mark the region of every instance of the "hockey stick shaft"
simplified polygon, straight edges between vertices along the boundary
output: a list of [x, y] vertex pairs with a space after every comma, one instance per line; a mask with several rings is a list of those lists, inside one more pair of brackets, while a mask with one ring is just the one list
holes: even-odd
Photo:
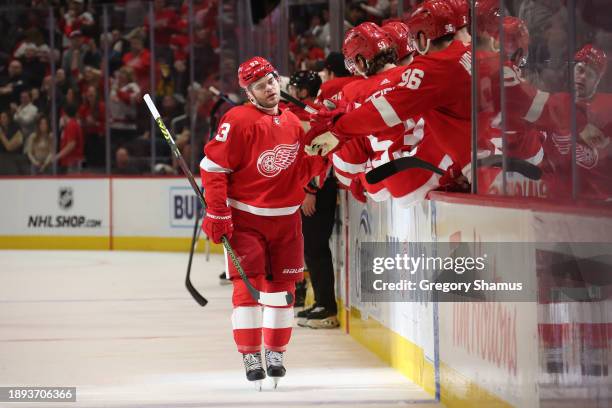
[[[200, 233], [199, 222], [200, 217], [196, 214], [193, 233], [188, 262], [186, 277], [186, 285], [190, 293], [191, 293], [190, 287], [194, 287], [191, 283], [191, 270], [193, 258], [194, 253], [197, 246], [198, 241]], [[202, 297], [198, 301], [199, 297], [194, 296], [194, 298], [201, 306], [205, 306], [207, 304], [207, 300]], [[201, 302], [202, 298], [205, 302]]]
[[[223, 236], [222, 241], [223, 245], [233, 264], [236, 268], [254, 300], [260, 303], [272, 306], [285, 306], [293, 302], [293, 298], [292, 294], [288, 292], [268, 293], [263, 293], [252, 286], [230, 244], [227, 237]], [[180, 166], [201, 203], [203, 208], [206, 209], [206, 204], [203, 195], [194, 178], [171, 135], [164, 123], [149, 94], [145, 94], [143, 98], [145, 101], [164, 138], [168, 143]], [[196, 300], [203, 306], [207, 303], [200, 303], [201, 299], [205, 300], [193, 286], [190, 280], [186, 280], [186, 284], [189, 291]]]
[[293, 104], [303, 109], [307, 112], [311, 114], [313, 114], [318, 113], [316, 109], [304, 103], [296, 98], [295, 98], [289, 94], [281, 90], [281, 96], [288, 101]]
[[212, 86], [210, 86], [209, 89], [209, 91], [223, 100], [233, 106], [238, 106], [236, 105], [238, 104], [233, 101], [226, 95], [220, 92], [216, 87]]

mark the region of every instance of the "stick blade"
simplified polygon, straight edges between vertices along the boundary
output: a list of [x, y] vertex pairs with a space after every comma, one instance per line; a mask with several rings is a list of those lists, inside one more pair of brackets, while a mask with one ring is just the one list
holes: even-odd
[[208, 301], [208, 300], [201, 295], [195, 288], [191, 283], [189, 279], [186, 279], [185, 284], [188, 291], [194, 299], [199, 305], [203, 307], [207, 305]]
[[267, 293], [265, 292], [260, 292], [258, 302], [259, 303], [266, 306], [273, 306], [282, 307], [287, 306], [293, 303], [293, 295], [286, 291], [281, 292], [271, 292]]

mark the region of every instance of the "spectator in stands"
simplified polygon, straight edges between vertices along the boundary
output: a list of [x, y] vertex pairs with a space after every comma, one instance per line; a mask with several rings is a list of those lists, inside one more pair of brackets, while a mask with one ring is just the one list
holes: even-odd
[[36, 124], [38, 112], [38, 109], [32, 102], [29, 90], [22, 90], [20, 97], [20, 104], [16, 108], [14, 115], [15, 122], [19, 125], [22, 135], [30, 135], [34, 131]]
[[28, 167], [27, 158], [22, 153], [22, 149], [24, 138], [17, 124], [11, 121], [11, 116], [7, 111], [0, 114], [0, 174], [6, 174], [11, 175], [28, 173]]
[[76, 31], [83, 33], [89, 37], [92, 37], [95, 30], [95, 21], [92, 13], [84, 10], [84, 0], [69, 0], [68, 5], [68, 9], [59, 23], [60, 26], [64, 35], [63, 39], [63, 43], [65, 47], [69, 45], [72, 33]]
[[389, 18], [390, 14], [390, 0], [377, 0], [374, 6], [372, 6], [366, 3], [359, 3], [360, 7], [369, 15], [369, 17], [374, 19], [380, 22], [384, 19]]
[[0, 115], [0, 153], [12, 153], [19, 154], [24, 141], [23, 135], [18, 125], [11, 120], [11, 117], [8, 112], [2, 112]]
[[67, 118], [60, 139], [60, 151], [54, 156], [53, 160], [57, 161], [60, 167], [61, 173], [76, 173], [80, 172], [84, 156], [83, 152], [84, 146], [83, 136], [81, 126], [76, 118], [77, 106], [73, 104], [68, 104], [64, 110]]
[[70, 46], [64, 53], [62, 59], [62, 64], [61, 66], [69, 80], [70, 86], [76, 86], [79, 75], [83, 71], [84, 67], [83, 56], [84, 56], [83, 39], [81, 32], [78, 29], [70, 33]]
[[100, 51], [103, 55], [105, 47], [105, 42], [108, 42], [109, 62], [109, 73], [112, 77], [113, 73], [122, 66], [122, 58], [124, 50], [127, 48], [127, 40], [122, 36], [120, 31], [115, 29], [108, 33], [100, 35]]
[[8, 75], [4, 78], [0, 79], [0, 111], [5, 111], [9, 109], [12, 104], [17, 104], [19, 101], [21, 91], [27, 88], [27, 79], [24, 77], [22, 65], [18, 60], [14, 60], [9, 63], [8, 70]]
[[115, 166], [112, 173], [128, 175], [138, 174], [139, 170], [133, 161], [127, 148], [123, 147], [119, 147], [115, 153]]
[[84, 98], [89, 88], [90, 87], [94, 87], [97, 91], [101, 91], [103, 88], [103, 84], [101, 76], [101, 70], [97, 69], [92, 66], [85, 66], [83, 73], [80, 77], [78, 82], [80, 94], [82, 98]]
[[[172, 7], [168, 7], [165, 0], [154, 0], [154, 36], [156, 47], [156, 52], [165, 57], [167, 56], [170, 51], [170, 43], [172, 35], [176, 33], [179, 20], [176, 12]], [[147, 15], [145, 18], [145, 32], [149, 32], [150, 23]]]
[[150, 75], [151, 59], [149, 50], [144, 47], [144, 42], [143, 37], [138, 33], [134, 33], [130, 39], [130, 51], [124, 55], [122, 60], [125, 66], [126, 66], [132, 70], [135, 79], [141, 89], [145, 91], [148, 91], [150, 87]]
[[27, 138], [24, 151], [30, 161], [32, 174], [49, 172], [49, 165], [52, 161], [53, 157], [53, 136], [50, 130], [49, 120], [45, 116], [41, 116], [38, 121], [36, 131]]
[[159, 62], [159, 70], [160, 70], [156, 86], [156, 97], [162, 97], [174, 95], [175, 91], [175, 84], [174, 77], [171, 66], [167, 62], [163, 60]]
[[70, 89], [70, 84], [68, 80], [66, 78], [66, 71], [61, 68], [56, 71], [55, 82], [56, 88], [56, 92], [57, 92], [63, 95], [67, 94], [69, 87]]
[[65, 124], [68, 119], [66, 112], [66, 108], [71, 105], [77, 106], [77, 108], [80, 104], [79, 100], [78, 93], [75, 88], [69, 88], [67, 92], [61, 102], [61, 107], [59, 112], [60, 120], [59, 124], [62, 129], [65, 125]]
[[141, 89], [133, 79], [132, 71], [127, 67], [123, 67], [115, 73], [115, 77], [111, 85], [109, 106], [110, 112], [110, 120], [111, 140], [113, 144], [121, 144], [136, 137], [137, 133], [137, 127], [136, 122], [138, 110], [138, 105], [141, 100]]
[[363, 8], [363, 5], [367, 5], [367, 1], [363, 0], [357, 0], [359, 1], [354, 1], [347, 7], [346, 16], [346, 21], [351, 25], [349, 26], [354, 27], [366, 21], [367, 19], [367, 14]]
[[41, 60], [39, 56], [38, 47], [33, 43], [23, 43], [15, 53], [15, 57], [21, 62], [23, 69], [23, 75], [30, 86], [38, 88], [41, 84], [42, 79], [43, 79], [47, 69], [47, 66]]
[[88, 38], [84, 41], [82, 49], [83, 53], [83, 63], [85, 66], [96, 67], [100, 70], [102, 66], [102, 52], [98, 47], [94, 39]]
[[88, 168], [97, 167], [103, 167], [105, 163], [105, 106], [103, 101], [98, 95], [98, 91], [97, 87], [90, 85], [86, 91], [84, 99], [78, 110], [78, 117], [82, 127], [84, 139], [84, 152], [86, 163]]
[[179, 107], [176, 98], [172, 95], [167, 95], [163, 97], [160, 112], [165, 124], [166, 123], [171, 123], [175, 117], [179, 115]]

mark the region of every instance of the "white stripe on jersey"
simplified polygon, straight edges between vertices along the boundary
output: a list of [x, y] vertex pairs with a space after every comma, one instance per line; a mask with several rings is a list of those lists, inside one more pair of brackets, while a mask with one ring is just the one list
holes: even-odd
[[335, 176], [339, 182], [347, 187], [350, 187], [352, 180], [344, 176], [337, 172], [336, 171]]
[[296, 212], [300, 207], [300, 205], [288, 207], [272, 208], [264, 208], [252, 206], [238, 201], [230, 198], [228, 198], [227, 202], [231, 207], [257, 215], [264, 216], [279, 216], [290, 215]]
[[333, 157], [333, 163], [336, 168], [342, 171], [347, 173], [354, 174], [360, 173], [365, 171], [366, 162], [362, 163], [349, 163], [344, 161], [338, 156], [334, 152]]
[[224, 168], [211, 160], [207, 157], [204, 157], [200, 163], [200, 168], [204, 170], [205, 171], [213, 173], [231, 173], [232, 171], [233, 170]]
[[532, 104], [524, 117], [525, 120], [531, 123], [535, 122], [539, 119], [541, 115], [545, 105], [550, 95], [549, 93], [538, 90], [536, 95], [533, 100]]
[[388, 127], [392, 127], [402, 122], [397, 115], [393, 108], [388, 102], [384, 96], [372, 99], [373, 104], [381, 116], [383, 120]]

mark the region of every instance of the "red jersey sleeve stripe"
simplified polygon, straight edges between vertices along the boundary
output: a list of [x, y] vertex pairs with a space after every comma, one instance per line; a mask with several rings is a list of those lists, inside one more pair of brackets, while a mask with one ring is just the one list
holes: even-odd
[[402, 122], [393, 108], [384, 96], [372, 99], [372, 103], [378, 112], [385, 123], [389, 127], [394, 127]]

